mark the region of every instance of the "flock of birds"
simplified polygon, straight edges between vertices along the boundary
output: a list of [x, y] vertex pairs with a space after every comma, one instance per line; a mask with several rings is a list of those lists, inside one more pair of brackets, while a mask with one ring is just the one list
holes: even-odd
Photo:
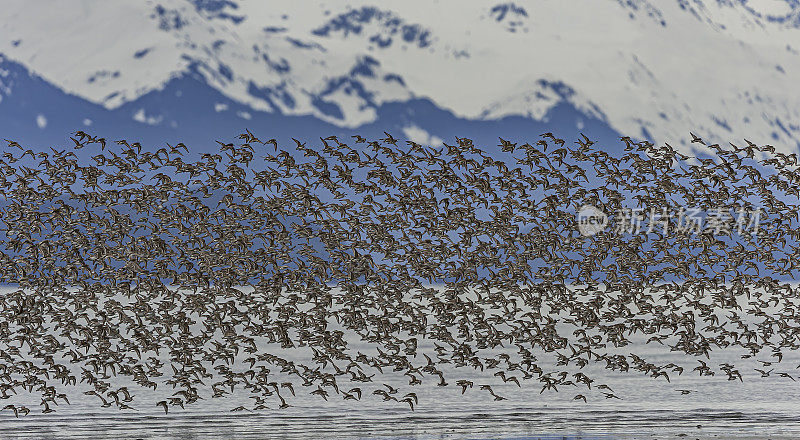
[[[289, 150], [247, 132], [191, 163], [185, 144], [148, 151], [138, 143], [110, 142], [80, 131], [73, 136], [74, 150], [32, 151], [10, 140], [0, 160], [1, 230], [0, 281], [13, 285], [0, 295], [0, 395], [5, 413], [28, 414], [32, 395], [43, 413], [53, 412], [78, 390], [102, 406], [134, 411], [141, 396], [159, 396], [145, 403], [168, 412], [201, 401], [245, 392], [252, 403], [232, 410], [289, 408], [292, 396], [304, 392], [323, 399], [380, 400], [414, 408], [420, 401], [413, 387], [426, 383], [503, 398], [488, 379], [522, 387], [534, 382], [536, 392], [574, 390], [576, 399], [621, 397], [582, 371], [589, 364], [666, 381], [679, 374], [720, 375], [730, 380], [743, 379], [736, 365], [710, 363], [713, 349], [736, 348], [767, 366], [778, 366], [785, 352], [800, 347], [798, 288], [789, 283], [798, 272], [798, 157], [749, 142], [744, 146], [707, 145], [693, 134], [693, 143], [705, 145], [697, 157], [627, 138], [621, 158], [605, 152], [583, 136], [572, 146], [548, 132], [532, 145], [502, 140], [492, 155], [464, 137], [439, 149], [387, 136], [379, 140], [322, 138], [317, 148], [297, 140]], [[764, 209], [758, 234], [665, 233], [617, 234], [610, 228], [587, 238], [576, 227], [575, 210], [588, 203], [610, 214], [630, 205], [646, 210], [682, 206]], [[629, 351], [636, 338], [686, 354], [686, 364], [661, 364]], [[399, 388], [381, 380], [388, 375], [400, 376], [409, 383]], [[488, 378], [483, 382], [458, 373], [470, 369]], [[298, 361], [289, 352], [307, 352], [308, 360]], [[792, 371], [775, 374], [794, 380]]]

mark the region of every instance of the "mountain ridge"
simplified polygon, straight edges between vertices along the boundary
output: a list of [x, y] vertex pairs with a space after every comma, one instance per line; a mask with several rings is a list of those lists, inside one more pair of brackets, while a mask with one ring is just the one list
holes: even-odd
[[[146, 107], [147, 97], [192, 74], [221, 96], [220, 102], [198, 102], [221, 114], [233, 106], [244, 124], [256, 113], [287, 116], [311, 116], [321, 126], [353, 131], [381, 122], [378, 110], [381, 106], [426, 101], [464, 121], [498, 121], [505, 117], [525, 117], [534, 126], [547, 121], [547, 113], [562, 103], [575, 108], [574, 121], [556, 129], [580, 131], [584, 119], [602, 120], [608, 131], [689, 148], [688, 130], [717, 143], [745, 138], [794, 151], [800, 144], [800, 96], [790, 94], [794, 72], [800, 72], [800, 56], [790, 41], [800, 41], [800, 7], [796, 0], [720, 1], [679, 0], [666, 2], [638, 0], [569, 3], [547, 1], [480, 3], [458, 3], [458, 20], [447, 19], [457, 4], [449, 1], [404, 3], [387, 7], [359, 1], [337, 8], [323, 3], [318, 11], [286, 1], [268, 7], [255, 1], [151, 0], [122, 7], [105, 3], [59, 2], [60, 7], [36, 7], [21, 1], [9, 2], [7, 19], [1, 24], [9, 40], [0, 41], [0, 53], [61, 91], [111, 112], [138, 106], [128, 117], [146, 131], [207, 129], [171, 119], [160, 107]], [[54, 117], [39, 109], [45, 120], [34, 114], [34, 127], [44, 131]], [[417, 132], [423, 121], [411, 120], [399, 129]], [[16, 90], [17, 95], [39, 95], [37, 88]], [[448, 134], [427, 131], [429, 139], [441, 139]], [[57, 42], [39, 32], [49, 27]], [[8, 120], [0, 125], [5, 132], [11, 124]]]

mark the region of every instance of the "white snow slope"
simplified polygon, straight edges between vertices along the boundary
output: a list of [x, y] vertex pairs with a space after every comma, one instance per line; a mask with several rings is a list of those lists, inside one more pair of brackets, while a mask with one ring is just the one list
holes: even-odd
[[[745, 138], [793, 151], [800, 140], [800, 9], [798, 0], [544, 0], [503, 3], [458, 0], [383, 2], [350, 1], [346, 2], [229, 0], [3, 0], [0, 22], [0, 52], [65, 91], [111, 109], [151, 91], [196, 65], [210, 86], [255, 110], [311, 115], [347, 128], [375, 120], [374, 108], [364, 105], [367, 98], [376, 104], [424, 96], [461, 117], [487, 119], [519, 114], [539, 119], [560, 100], [551, 84], [563, 84], [575, 92], [566, 98], [581, 111], [599, 117], [620, 133], [651, 137], [656, 141], [686, 146], [689, 130], [715, 143]], [[353, 70], [366, 65], [376, 74], [352, 82]], [[321, 110], [326, 102], [340, 105], [342, 116]]]

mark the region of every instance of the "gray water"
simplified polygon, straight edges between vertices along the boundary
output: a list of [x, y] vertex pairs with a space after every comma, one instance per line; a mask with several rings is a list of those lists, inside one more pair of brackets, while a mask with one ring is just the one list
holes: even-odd
[[[45, 415], [36, 413], [17, 419], [7, 412], [0, 418], [0, 438], [19, 439], [106, 438], [179, 439], [232, 438], [248, 439], [277, 438], [560, 438], [676, 438], [685, 434], [692, 438], [800, 438], [800, 414], [797, 385], [787, 379], [780, 380], [749, 378], [743, 383], [729, 383], [724, 379], [705, 381], [687, 378], [664, 385], [649, 378], [627, 377], [607, 381], [623, 400], [611, 402], [597, 399], [588, 403], [570, 401], [573, 393], [565, 392], [539, 394], [535, 386], [528, 384], [517, 390], [497, 385], [494, 391], [507, 397], [507, 401], [497, 402], [474, 390], [463, 397], [454, 386], [430, 390], [418, 385], [415, 390], [422, 400], [414, 412], [392, 402], [387, 404], [377, 399], [356, 404], [339, 400], [332, 404], [300, 391], [289, 409], [233, 413], [226, 409], [192, 407], [182, 410], [176, 408], [166, 415], [158, 408], [144, 408], [131, 412], [91, 407], [80, 401], [58, 407], [58, 412]], [[236, 398], [214, 399], [223, 408], [236, 406]], [[697, 392], [683, 396], [674, 389], [688, 387]]]
[[[635, 373], [604, 372], [598, 367], [584, 368], [588, 375], [609, 384], [621, 400], [607, 399], [602, 395], [571, 387], [540, 393], [537, 383], [522, 381], [522, 388], [461, 368], [462, 377], [472, 377], [476, 386], [462, 396], [460, 388], [452, 384], [446, 387], [424, 384], [412, 388], [421, 400], [413, 412], [404, 404], [383, 401], [366, 393], [380, 386], [363, 387], [365, 396], [361, 402], [345, 401], [333, 394], [328, 403], [298, 386], [297, 397], [289, 400], [293, 408], [235, 412], [229, 410], [249, 401], [244, 395], [204, 400], [183, 410], [173, 406], [166, 415], [161, 408], [143, 404], [154, 399], [140, 399], [137, 411], [121, 411], [111, 408], [101, 408], [88, 396], [79, 395], [72, 398], [71, 405], [60, 404], [56, 413], [43, 414], [33, 405], [31, 415], [17, 419], [8, 410], [0, 414], [0, 438], [17, 439], [107, 438], [176, 439], [237, 438], [245, 439], [288, 438], [563, 438], [677, 438], [686, 434], [690, 438], [800, 438], [800, 388], [791, 379], [771, 376], [766, 378], [744, 368], [738, 356], [719, 356], [720, 361], [736, 362], [744, 376], [744, 382], [729, 381], [722, 375], [702, 377], [685, 372], [680, 376], [670, 377], [671, 383]], [[498, 402], [476, 388], [478, 383], [490, 383], [496, 393], [508, 399]], [[786, 371], [795, 376], [796, 359], [786, 359], [772, 372]], [[588, 403], [571, 400], [579, 392], [587, 396]], [[402, 379], [385, 380], [394, 386], [404, 385]], [[677, 389], [690, 389], [691, 393], [683, 396]]]
[[[538, 380], [521, 381], [521, 387], [493, 376], [494, 370], [481, 371], [440, 365], [450, 385], [439, 388], [435, 380], [426, 377], [422, 385], [409, 386], [408, 377], [385, 370], [385, 374], [376, 374], [372, 383], [350, 383], [343, 378], [339, 388], [362, 387], [362, 401], [344, 400], [332, 391], [328, 402], [310, 393], [316, 386], [307, 388], [294, 381], [295, 397], [283, 391], [292, 407], [280, 410], [273, 401], [265, 411], [230, 411], [241, 405], [253, 407], [248, 391], [238, 387], [236, 394], [212, 399], [208, 390], [201, 389], [202, 400], [183, 409], [172, 405], [168, 414], [153, 403], [173, 394], [174, 390], [160, 383], [157, 391], [145, 390], [130, 382], [110, 380], [116, 386], [128, 385], [134, 397], [134, 410], [119, 411], [116, 407], [101, 408], [96, 397], [84, 395], [85, 384], [70, 389], [70, 404], [61, 403], [54, 413], [42, 414], [36, 393], [22, 403], [32, 410], [29, 416], [17, 418], [8, 410], [0, 412], [0, 439], [88, 439], [107, 438], [130, 439], [304, 439], [343, 438], [435, 439], [444, 438], [494, 439], [687, 438], [800, 438], [800, 368], [800, 354], [785, 350], [783, 360], [766, 368], [774, 369], [768, 378], [753, 370], [762, 367], [758, 360], [777, 361], [766, 352], [745, 360], [741, 349], [717, 350], [705, 361], [717, 374], [703, 377], [691, 370], [700, 363], [685, 354], [670, 352], [667, 346], [640, 341], [617, 351], [637, 354], [660, 366], [672, 362], [685, 367], [683, 374], [671, 373], [669, 383], [663, 378], [654, 379], [638, 371], [620, 372], [603, 369], [604, 364], [591, 364], [580, 370], [571, 365], [567, 370], [584, 372], [598, 384], [607, 383], [621, 399], [609, 399], [595, 388], [559, 386], [558, 392], [543, 391]], [[371, 393], [385, 384], [398, 388], [397, 398], [414, 391], [420, 399], [413, 412], [404, 402], [386, 402]], [[265, 350], [311, 365], [307, 350], [263, 346]], [[729, 381], [717, 366], [724, 362], [736, 365], [745, 380]], [[544, 370], [556, 372], [561, 370], [543, 354], [536, 353]], [[462, 395], [457, 379], [471, 379], [476, 385]], [[507, 400], [496, 401], [478, 385], [487, 384]], [[366, 352], [371, 349], [366, 343], [352, 339], [352, 349]], [[586, 395], [588, 402], [572, 400], [576, 394]], [[422, 341], [419, 352], [430, 352], [428, 343]], [[777, 375], [786, 371], [797, 381]], [[419, 353], [416, 363], [425, 362]], [[682, 395], [680, 389], [692, 391]]]

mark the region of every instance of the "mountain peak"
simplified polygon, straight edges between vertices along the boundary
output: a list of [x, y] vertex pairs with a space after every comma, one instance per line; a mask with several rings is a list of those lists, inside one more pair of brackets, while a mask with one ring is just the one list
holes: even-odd
[[[56, 7], [31, 7], [27, 1], [8, 1], [0, 52], [59, 89], [111, 111], [136, 102], [149, 93], [163, 89], [172, 80], [191, 73], [232, 102], [243, 105], [242, 114], [257, 112], [312, 117], [346, 129], [377, 122], [379, 106], [423, 97], [460, 118], [478, 121], [518, 116], [540, 121], [555, 106], [566, 102], [588, 117], [604, 120], [612, 130], [689, 148], [685, 133], [691, 130], [707, 139], [729, 140], [745, 137], [794, 150], [800, 140], [800, 96], [792, 93], [795, 78], [800, 69], [799, 3], [793, 0], [680, 0], [657, 2], [651, 0], [557, 1], [478, 3], [419, 1], [377, 6], [366, 2], [316, 8], [287, 1], [270, 4], [228, 0], [160, 0], [112, 6], [103, 1], [86, 8], [83, 2], [65, 0]], [[147, 124], [171, 124], [149, 108], [130, 116]]]

